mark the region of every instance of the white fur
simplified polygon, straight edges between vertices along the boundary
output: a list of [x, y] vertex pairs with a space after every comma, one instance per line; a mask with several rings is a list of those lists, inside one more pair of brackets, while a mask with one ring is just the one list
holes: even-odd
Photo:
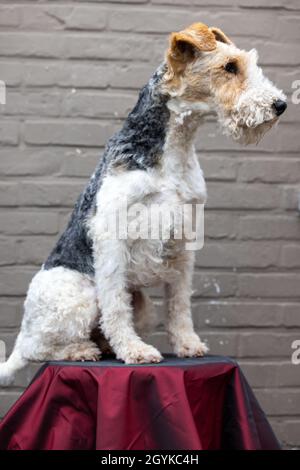
[[[145, 344], [135, 332], [133, 324], [133, 311], [128, 290], [150, 285], [163, 281], [173, 286], [172, 296], [180, 297], [185, 288], [188, 296], [190, 292], [189, 278], [186, 285], [182, 282], [182, 271], [186, 263], [182, 239], [175, 242], [168, 250], [170, 259], [167, 263], [163, 258], [164, 244], [163, 239], [155, 240], [114, 240], [101, 236], [112, 211], [116, 211], [126, 198], [129, 206], [137, 201], [149, 206], [156, 203], [162, 204], [170, 209], [188, 202], [205, 202], [206, 196], [205, 182], [192, 143], [195, 130], [195, 123], [192, 118], [188, 126], [183, 128], [174, 115], [173, 123], [170, 127], [165, 147], [162, 167], [147, 172], [141, 171], [127, 172], [109, 176], [105, 179], [97, 197], [97, 213], [89, 222], [89, 233], [93, 241], [96, 274], [95, 279], [101, 313], [100, 320], [101, 328], [119, 358], [128, 363], [137, 362], [156, 362], [161, 360], [161, 354], [151, 346]], [[174, 347], [179, 353], [187, 347], [186, 342], [190, 333], [191, 319], [182, 333], [185, 339], [174, 343]], [[204, 347], [200, 341], [195, 340], [196, 347], [194, 354], [204, 352]], [[171, 261], [172, 257], [170, 251], [176, 254], [175, 261]], [[179, 310], [183, 304], [177, 303]], [[186, 313], [181, 311], [183, 318]], [[190, 308], [187, 313], [190, 318]]]

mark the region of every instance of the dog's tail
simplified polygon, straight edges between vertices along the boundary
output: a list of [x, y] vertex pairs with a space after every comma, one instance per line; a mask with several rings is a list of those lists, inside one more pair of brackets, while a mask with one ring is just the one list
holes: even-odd
[[16, 344], [12, 353], [6, 362], [0, 364], [0, 386], [7, 386], [11, 384], [14, 380], [16, 372], [24, 368], [28, 364], [27, 360], [23, 358]]

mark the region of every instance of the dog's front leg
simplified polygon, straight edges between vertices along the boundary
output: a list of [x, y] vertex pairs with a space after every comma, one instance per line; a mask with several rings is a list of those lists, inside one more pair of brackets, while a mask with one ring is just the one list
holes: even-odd
[[200, 340], [199, 336], [195, 333], [193, 323], [191, 309], [192, 281], [194, 258], [193, 252], [185, 252], [184, 256], [181, 260], [178, 268], [181, 274], [179, 278], [166, 284], [167, 318], [167, 322], [166, 326], [170, 342], [173, 347], [175, 353], [180, 357], [185, 357], [202, 356], [208, 351], [208, 347]]
[[127, 253], [126, 242], [123, 240], [109, 240], [101, 242], [100, 250], [95, 250], [95, 273], [97, 292], [97, 296], [100, 309], [100, 327], [110, 344], [118, 359], [120, 359], [129, 364], [140, 363], [152, 363], [161, 361], [162, 357], [158, 350], [142, 341], [135, 331], [133, 323], [133, 318], [132, 295], [128, 292], [126, 275], [127, 269]]

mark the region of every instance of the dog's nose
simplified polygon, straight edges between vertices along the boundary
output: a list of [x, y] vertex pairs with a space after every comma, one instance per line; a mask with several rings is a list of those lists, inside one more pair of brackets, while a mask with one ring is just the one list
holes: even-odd
[[285, 101], [281, 100], [276, 100], [273, 104], [273, 106], [276, 112], [276, 115], [279, 116], [285, 111], [287, 107], [287, 103]]

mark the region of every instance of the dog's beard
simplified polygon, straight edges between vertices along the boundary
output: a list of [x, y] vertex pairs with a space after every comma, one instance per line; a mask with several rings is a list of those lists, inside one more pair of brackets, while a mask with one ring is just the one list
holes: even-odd
[[257, 145], [268, 131], [271, 129], [277, 120], [278, 119], [272, 119], [274, 120], [267, 121], [255, 127], [246, 127], [246, 126], [241, 128], [241, 132], [237, 140], [237, 142], [243, 145], [255, 144]]
[[255, 126], [246, 126], [248, 125], [238, 123], [234, 120], [228, 118], [221, 122], [224, 134], [231, 137], [235, 141], [243, 145], [258, 144], [263, 137], [273, 126], [278, 120], [277, 118], [273, 118], [269, 120]]

